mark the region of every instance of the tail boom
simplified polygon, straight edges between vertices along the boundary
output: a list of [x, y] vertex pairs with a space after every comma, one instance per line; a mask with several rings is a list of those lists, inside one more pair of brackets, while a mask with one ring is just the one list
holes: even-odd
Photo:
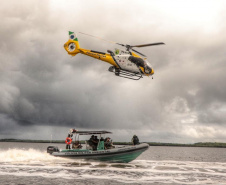
[[110, 54], [96, 51], [80, 48], [79, 42], [77, 37], [74, 33], [69, 31], [69, 39], [64, 45], [65, 50], [67, 51], [69, 55], [74, 56], [78, 54], [79, 53], [86, 55], [90, 57], [96, 58], [96, 59], [104, 61], [110, 63], [110, 64], [115, 66], [118, 67], [118, 66], [115, 62], [113, 58]]

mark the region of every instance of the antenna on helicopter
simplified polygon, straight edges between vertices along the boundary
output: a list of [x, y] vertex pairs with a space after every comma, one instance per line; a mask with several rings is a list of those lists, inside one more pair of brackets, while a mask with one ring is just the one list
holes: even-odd
[[100, 37], [95, 36], [81, 32], [78, 32], [78, 33], [86, 35], [92, 37], [105, 41], [110, 43], [117, 44], [116, 42], [105, 39], [104, 39]]

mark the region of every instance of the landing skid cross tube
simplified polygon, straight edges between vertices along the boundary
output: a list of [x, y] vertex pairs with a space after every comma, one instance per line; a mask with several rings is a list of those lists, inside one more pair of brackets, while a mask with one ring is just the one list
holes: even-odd
[[134, 80], [139, 80], [140, 78], [144, 78], [143, 77], [142, 75], [138, 73], [134, 73], [130, 72], [120, 69], [114, 67], [114, 66], [110, 66], [112, 67], [109, 67], [109, 71], [115, 73], [115, 75], [121, 77]]

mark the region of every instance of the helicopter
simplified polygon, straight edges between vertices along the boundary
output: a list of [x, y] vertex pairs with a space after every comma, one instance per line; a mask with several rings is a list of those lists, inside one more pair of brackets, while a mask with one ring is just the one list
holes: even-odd
[[93, 37], [115, 44], [125, 47], [125, 49], [121, 49], [115, 48], [114, 52], [110, 50], [107, 50], [107, 53], [93, 50], [91, 50], [80, 48], [79, 42], [76, 33], [69, 31], [69, 39], [64, 45], [65, 50], [67, 51], [69, 55], [74, 56], [78, 54], [79, 53], [101, 60], [110, 64], [111, 65], [108, 70], [109, 72], [113, 72], [117, 76], [129, 79], [136, 80], [143, 78], [143, 76], [152, 76], [152, 80], [153, 78], [154, 70], [151, 65], [147, 60], [147, 57], [143, 54], [132, 48], [136, 47], [140, 48], [143, 47], [160, 45], [164, 45], [166, 43], [161, 42], [146, 44], [137, 45], [133, 45], [123, 44], [104, 39], [95, 36], [80, 32], [79, 33]]

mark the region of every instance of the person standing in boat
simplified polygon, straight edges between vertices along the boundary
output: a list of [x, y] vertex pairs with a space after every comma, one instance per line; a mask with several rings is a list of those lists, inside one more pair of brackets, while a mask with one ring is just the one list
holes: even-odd
[[89, 146], [93, 149], [94, 143], [93, 144], [94, 135], [92, 135], [88, 141]]
[[92, 139], [93, 145], [93, 150], [97, 150], [97, 148], [99, 140], [96, 135], [95, 137], [94, 135], [93, 141]]
[[71, 149], [70, 145], [72, 142], [73, 134], [72, 133], [68, 133], [68, 136], [65, 141], [66, 145], [66, 149]]
[[133, 144], [133, 145], [137, 145], [141, 143], [139, 143], [139, 138], [135, 135], [134, 135], [131, 141]]

